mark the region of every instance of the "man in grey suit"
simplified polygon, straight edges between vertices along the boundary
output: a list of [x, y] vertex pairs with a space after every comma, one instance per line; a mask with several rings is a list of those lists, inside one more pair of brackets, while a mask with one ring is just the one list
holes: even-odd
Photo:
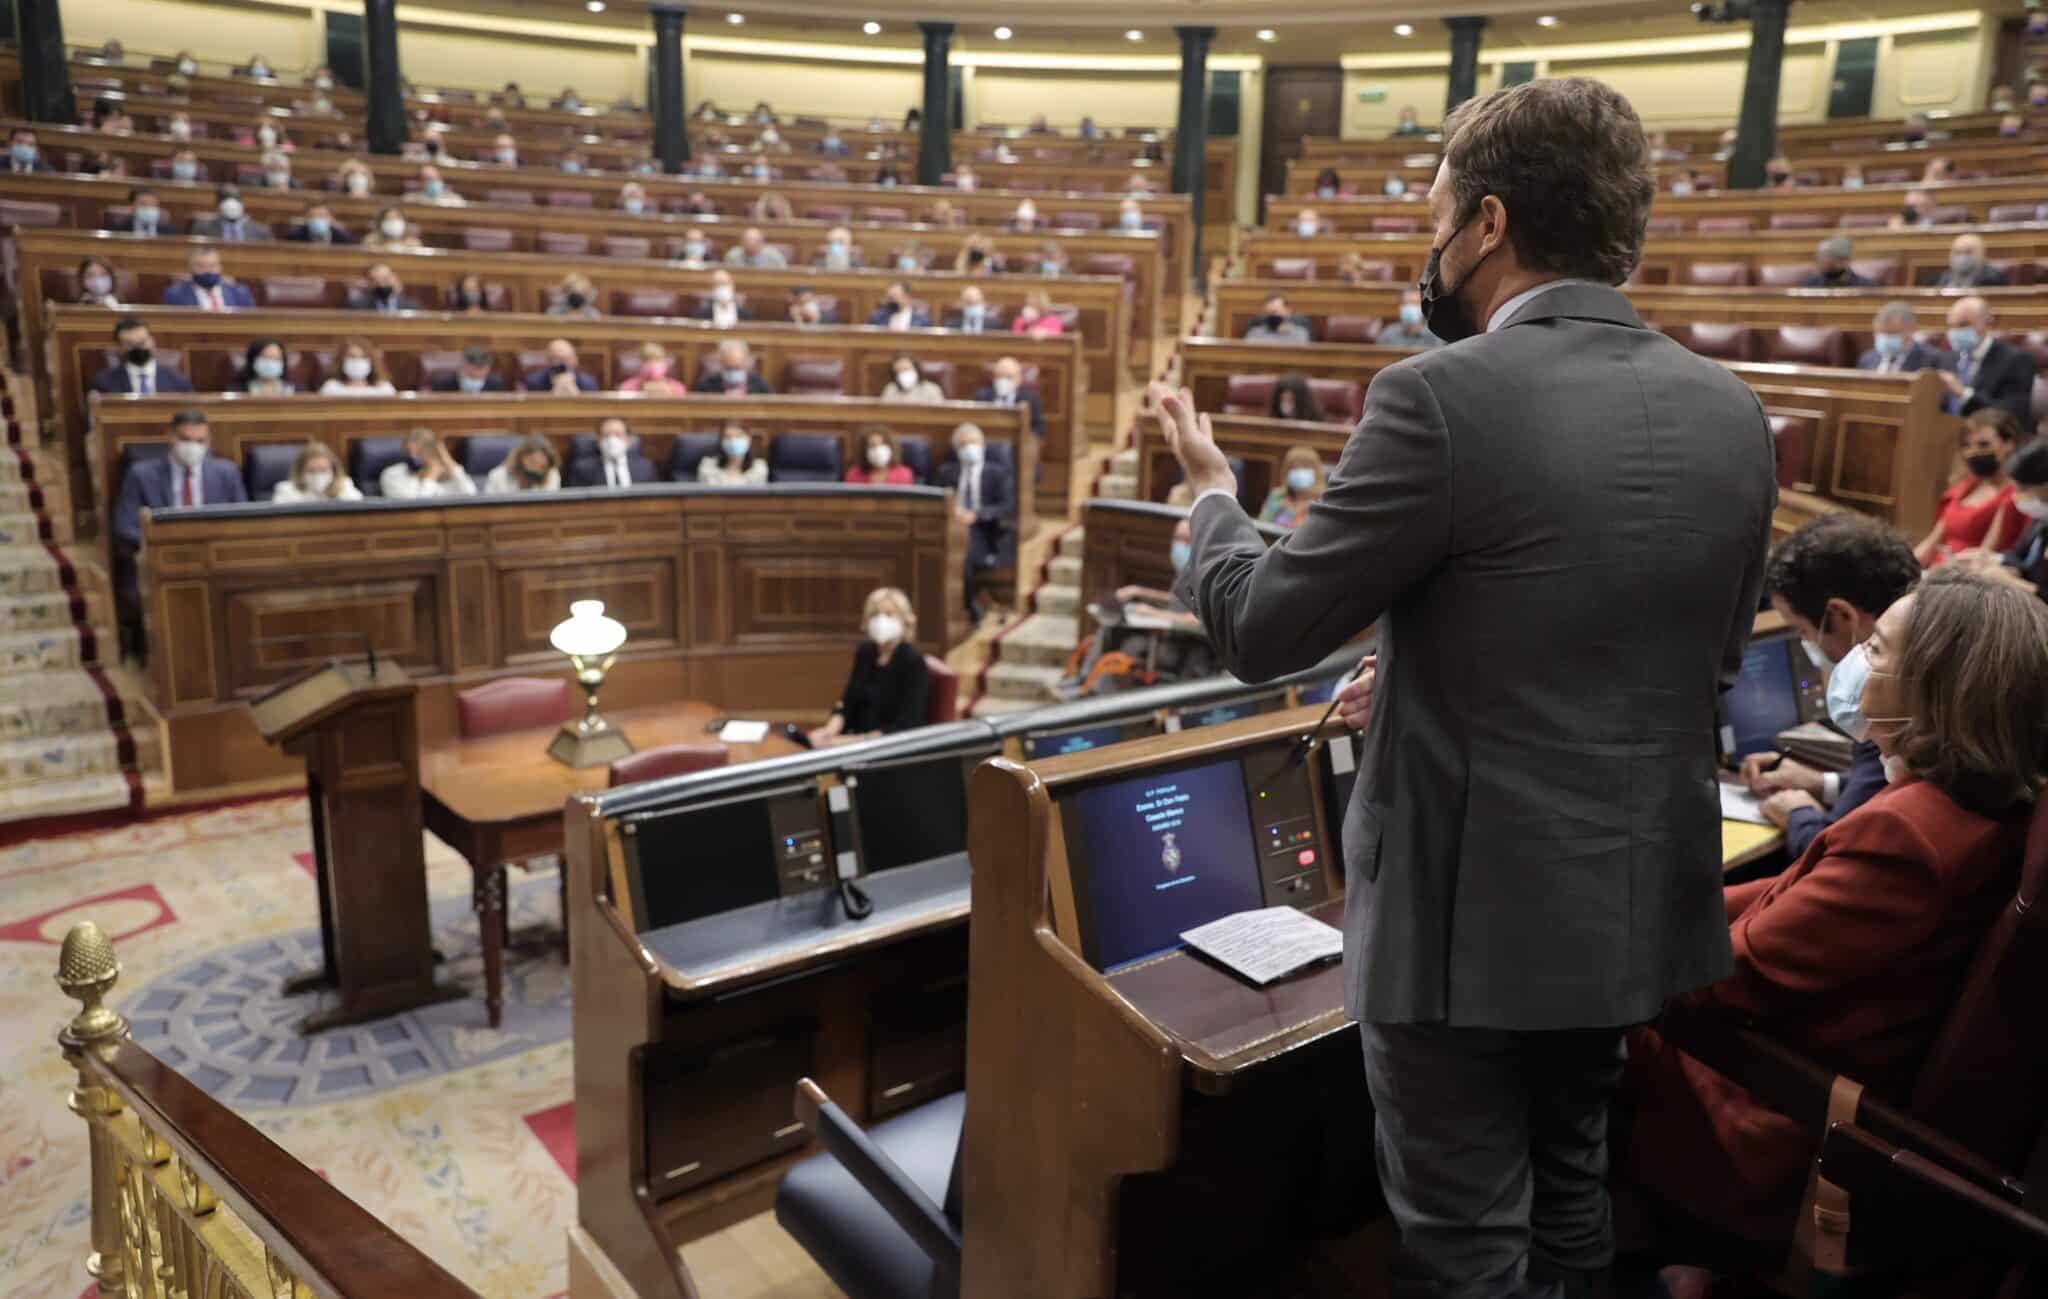
[[1422, 287], [1428, 326], [1448, 344], [1381, 370], [1327, 490], [1296, 530], [1268, 549], [1236, 501], [1236, 483], [1190, 393], [1153, 388], [1161, 423], [1193, 489], [1193, 557], [1176, 585], [1232, 673], [1259, 682], [1306, 666], [1377, 623], [1376, 659], [1342, 697], [1346, 720], [1365, 729], [1365, 754], [1343, 826], [1347, 1008], [1361, 1023], [1381, 1182], [1402, 1237], [1393, 1277], [1397, 1297], [1597, 1293], [1614, 1258], [1604, 1118], [1625, 1029], [1733, 968], [1722, 892], [1713, 735], [1717, 692], [1737, 674], [1758, 603], [1775, 493], [1770, 431], [1757, 397], [1728, 371], [1647, 328], [1615, 288], [1637, 264], [1655, 182], [1641, 122], [1625, 100], [1596, 81], [1569, 77], [1518, 85], [1464, 105], [1446, 122], [1443, 160], [1429, 197], [1436, 235]]

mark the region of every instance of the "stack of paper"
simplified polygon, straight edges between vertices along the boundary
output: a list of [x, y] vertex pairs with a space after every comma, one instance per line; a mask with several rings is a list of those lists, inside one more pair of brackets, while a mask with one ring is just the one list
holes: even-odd
[[1277, 906], [1233, 914], [1181, 933], [1182, 940], [1260, 987], [1308, 966], [1342, 957], [1343, 933], [1334, 927], [1293, 907]]

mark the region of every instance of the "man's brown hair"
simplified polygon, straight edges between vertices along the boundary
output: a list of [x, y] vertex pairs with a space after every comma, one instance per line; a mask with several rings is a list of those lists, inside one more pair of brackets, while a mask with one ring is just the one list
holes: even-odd
[[1899, 658], [1902, 711], [1908, 718], [1893, 747], [1909, 768], [1973, 811], [1994, 816], [2014, 803], [2036, 797], [2048, 783], [2048, 610], [2037, 597], [2012, 583], [1941, 568], [1920, 584]]
[[1488, 193], [1496, 196], [1508, 212], [1509, 236], [1519, 259], [1527, 269], [1560, 272], [1612, 285], [1621, 283], [1638, 265], [1656, 182], [1649, 147], [1639, 118], [1624, 96], [1591, 78], [1569, 77], [1532, 81], [1465, 102], [1445, 120], [1445, 154], [1458, 222], [1468, 220]]

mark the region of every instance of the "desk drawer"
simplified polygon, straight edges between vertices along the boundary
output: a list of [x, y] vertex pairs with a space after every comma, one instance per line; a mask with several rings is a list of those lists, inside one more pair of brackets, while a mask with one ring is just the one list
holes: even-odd
[[926, 983], [898, 987], [877, 998], [871, 1019], [869, 1047], [867, 1113], [871, 1123], [964, 1086], [966, 983], [964, 976], [956, 974]]
[[795, 1083], [811, 1071], [815, 1025], [806, 1021], [781, 1025], [708, 1047], [649, 1048], [642, 1061], [649, 1192], [658, 1199], [676, 1195], [742, 1168], [804, 1146], [807, 1134], [794, 1115]]

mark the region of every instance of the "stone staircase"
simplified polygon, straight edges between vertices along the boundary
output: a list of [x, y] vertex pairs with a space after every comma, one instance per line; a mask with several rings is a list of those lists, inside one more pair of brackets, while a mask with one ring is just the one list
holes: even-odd
[[1076, 524], [1060, 532], [1042, 568], [1041, 579], [1030, 597], [1031, 610], [997, 635], [994, 658], [982, 674], [978, 697], [970, 709], [972, 716], [991, 716], [1036, 707], [1058, 701], [1052, 687], [1063, 675], [1067, 661], [1078, 642], [1083, 529]]

